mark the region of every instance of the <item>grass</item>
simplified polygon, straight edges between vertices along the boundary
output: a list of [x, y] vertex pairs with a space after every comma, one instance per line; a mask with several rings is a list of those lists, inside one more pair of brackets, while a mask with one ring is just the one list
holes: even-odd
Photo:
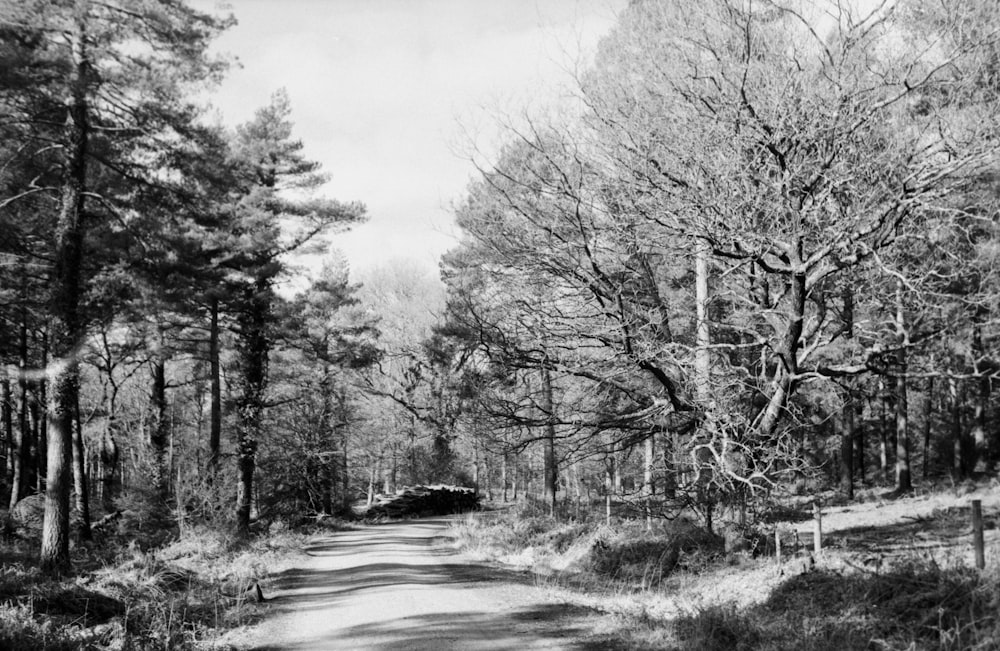
[[[672, 629], [678, 648], [697, 650], [732, 649], [814, 649], [818, 651], [835, 651], [855, 649], [931, 649], [938, 650], [995, 649], [1000, 636], [1000, 586], [996, 573], [981, 573], [965, 567], [944, 568], [932, 563], [911, 560], [882, 573], [855, 572], [850, 574], [824, 570], [793, 576], [781, 584], [764, 603], [743, 610], [729, 604], [714, 605], [675, 620]], [[636, 643], [644, 636], [634, 635]]]
[[[759, 650], [813, 649], [823, 651], [894, 649], [950, 651], [1000, 648], [1000, 556], [989, 552], [986, 571], [971, 569], [968, 551], [954, 536], [968, 526], [966, 510], [944, 504], [933, 496], [919, 496], [906, 508], [923, 509], [917, 519], [907, 515], [875, 526], [889, 507], [877, 499], [841, 510], [845, 528], [830, 539], [837, 544], [814, 563], [805, 554], [789, 559], [779, 568], [772, 558], [755, 558], [745, 552], [724, 554], [719, 540], [684, 522], [661, 523], [648, 533], [641, 522], [622, 522], [611, 527], [585, 520], [567, 522], [539, 515], [531, 506], [521, 506], [486, 517], [471, 516], [454, 528], [458, 545], [471, 555], [532, 568], [539, 580], [568, 601], [618, 615], [621, 623], [611, 646], [630, 649]], [[768, 515], [771, 522], [789, 528], [802, 521], [798, 508], [775, 509]], [[875, 564], [864, 564], [879, 542], [885, 549]], [[849, 527], [848, 514], [863, 526]]]
[[278, 530], [244, 543], [207, 528], [187, 528], [183, 537], [158, 548], [146, 550], [123, 536], [103, 540], [97, 545], [74, 545], [75, 576], [59, 579], [46, 578], [34, 565], [32, 544], [19, 539], [0, 542], [0, 649], [7, 651], [58, 651], [73, 649], [118, 649], [122, 651], [221, 649], [217, 639], [227, 630], [255, 622], [264, 609], [243, 595], [247, 586], [260, 582], [266, 597], [269, 586], [265, 577], [294, 562], [309, 531]]

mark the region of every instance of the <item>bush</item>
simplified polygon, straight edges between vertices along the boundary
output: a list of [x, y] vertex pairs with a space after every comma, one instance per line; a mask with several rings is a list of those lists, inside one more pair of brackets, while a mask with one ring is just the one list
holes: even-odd
[[[617, 532], [612, 539], [596, 541], [591, 552], [591, 567], [596, 574], [631, 581], [639, 581], [644, 588], [658, 585], [678, 567], [701, 567], [705, 560], [720, 557], [723, 550], [722, 539], [699, 528], [680, 521], [659, 532], [639, 532], [626, 530]], [[698, 559], [696, 563], [688, 563], [686, 557]]]

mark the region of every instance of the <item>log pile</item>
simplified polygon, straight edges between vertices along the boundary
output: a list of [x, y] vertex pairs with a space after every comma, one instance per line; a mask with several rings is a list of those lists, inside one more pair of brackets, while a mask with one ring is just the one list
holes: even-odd
[[434, 486], [417, 485], [403, 488], [391, 495], [379, 495], [365, 513], [365, 517], [377, 519], [386, 518], [402, 518], [452, 514], [479, 509], [478, 496], [472, 488], [440, 485]]

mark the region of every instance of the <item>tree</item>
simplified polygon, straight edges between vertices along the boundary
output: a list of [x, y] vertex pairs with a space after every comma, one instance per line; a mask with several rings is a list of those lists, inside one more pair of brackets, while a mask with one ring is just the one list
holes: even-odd
[[231, 227], [217, 246], [223, 267], [231, 271], [228, 281], [232, 288], [239, 359], [237, 413], [237, 460], [239, 471], [236, 534], [246, 537], [249, 529], [256, 450], [262, 433], [268, 380], [268, 361], [274, 338], [276, 293], [275, 283], [285, 268], [284, 257], [293, 252], [300, 251], [317, 236], [335, 226], [359, 221], [365, 215], [361, 204], [346, 204], [323, 198], [299, 198], [315, 192], [326, 180], [318, 171], [319, 164], [304, 159], [302, 142], [292, 139], [291, 109], [287, 94], [280, 90], [273, 95], [270, 104], [258, 110], [253, 120], [237, 128], [232, 145], [232, 163], [237, 171], [237, 197], [231, 207]]
[[[861, 11], [831, 3], [821, 21], [818, 6], [793, 2], [745, 6], [720, 0], [704, 4], [633, 2], [615, 34], [603, 45], [594, 74], [584, 79], [584, 90], [603, 160], [627, 215], [638, 216], [651, 237], [685, 237], [708, 248], [730, 284], [732, 303], [753, 311], [748, 329], [744, 309], [714, 326], [723, 340], [743, 340], [760, 350], [740, 363], [758, 379], [748, 388], [754, 408], [732, 438], [741, 442], [774, 440], [802, 382], [866, 371], [865, 354], [847, 364], [825, 364], [824, 351], [845, 335], [833, 291], [845, 278], [897, 244], [925, 211], [940, 205], [942, 197], [962, 192], [975, 172], [982, 169], [993, 146], [993, 122], [980, 122], [977, 129], [941, 107], [946, 94], [977, 115], [996, 101], [956, 82], [957, 70], [976, 67], [989, 37], [953, 50], [930, 50], [922, 46], [957, 24], [954, 15], [932, 35], [912, 27], [912, 6]], [[908, 47], [888, 46], [903, 38]]]
[[32, 90], [5, 104], [17, 111], [25, 106], [18, 100], [28, 96], [41, 113], [22, 114], [34, 127], [25, 149], [49, 159], [59, 172], [49, 185], [28, 190], [49, 196], [53, 210], [51, 290], [49, 305], [51, 348], [46, 506], [41, 554], [42, 567], [49, 571], [63, 571], [69, 567], [68, 530], [72, 431], [80, 379], [78, 365], [87, 325], [80, 303], [86, 280], [84, 265], [90, 252], [87, 236], [99, 223], [129, 215], [128, 189], [144, 184], [167, 184], [170, 178], [166, 157], [160, 155], [184, 137], [196, 113], [182, 99], [185, 88], [215, 77], [223, 66], [205, 55], [208, 42], [227, 23], [195, 11], [182, 4], [153, 2], [127, 3], [78, 0], [68, 3], [33, 2], [3, 5], [0, 21], [33, 56], [25, 60], [20, 70], [38, 74]]

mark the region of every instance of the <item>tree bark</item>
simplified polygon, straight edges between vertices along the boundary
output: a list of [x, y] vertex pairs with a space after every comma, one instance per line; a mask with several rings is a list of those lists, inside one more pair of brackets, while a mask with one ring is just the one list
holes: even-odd
[[120, 455], [117, 443], [115, 439], [115, 431], [116, 427], [114, 414], [110, 414], [104, 431], [102, 435], [101, 447], [99, 455], [101, 471], [101, 503], [104, 510], [109, 513], [115, 510], [115, 501], [118, 496], [120, 484], [118, 480], [119, 461]]
[[47, 455], [45, 511], [39, 564], [46, 573], [57, 574], [70, 570], [69, 539], [69, 504], [70, 500], [73, 417], [79, 389], [79, 373], [77, 349], [82, 340], [83, 330], [79, 312], [82, 254], [84, 227], [81, 219], [86, 178], [87, 132], [87, 115], [86, 92], [87, 60], [85, 30], [81, 18], [69, 34], [73, 65], [64, 131], [65, 141], [59, 214], [55, 234], [54, 271], [51, 302], [52, 328], [52, 360]]
[[[33, 420], [31, 441], [36, 445], [35, 456], [35, 463], [33, 468], [37, 493], [44, 493], [46, 489], [46, 473], [49, 415], [47, 410], [48, 398], [48, 381], [43, 377], [34, 381], [34, 398], [30, 404], [30, 412]], [[47, 340], [48, 332], [46, 329], [41, 338], [41, 368], [49, 368], [49, 350]]]
[[889, 398], [886, 392], [884, 382], [880, 380], [879, 385], [880, 416], [879, 417], [879, 468], [882, 481], [889, 481], [888, 455], [888, 440], [889, 436], [888, 431], [888, 406]]
[[170, 474], [167, 465], [167, 447], [169, 432], [169, 424], [167, 416], [166, 383], [164, 340], [161, 334], [159, 345], [160, 350], [156, 354], [152, 363], [152, 385], [150, 397], [150, 416], [148, 441], [151, 458], [151, 471], [150, 482], [154, 492], [157, 512], [165, 510], [168, 501]]
[[[912, 491], [912, 486], [908, 439], [908, 414], [907, 383], [905, 375], [900, 374], [896, 379], [896, 446], [895, 455], [896, 493], [902, 493]], [[906, 354], [902, 351], [897, 355], [901, 358]], [[900, 363], [905, 367], [905, 362]]]
[[218, 472], [221, 450], [221, 431], [222, 427], [220, 343], [219, 302], [218, 297], [212, 297], [210, 308], [209, 356], [210, 370], [210, 420], [209, 443], [209, 479], [214, 479]]
[[646, 526], [647, 530], [652, 530], [653, 515], [652, 508], [652, 503], [654, 494], [653, 475], [653, 471], [655, 460], [655, 434], [651, 432], [644, 441], [643, 491]]
[[555, 417], [555, 407], [550, 369], [546, 366], [542, 371], [543, 391], [543, 407], [546, 412], [545, 436], [543, 442], [543, 498], [551, 515], [555, 515], [557, 503], [557, 492], [558, 470], [555, 452], [555, 442], [556, 434], [554, 421]]
[[270, 287], [266, 281], [258, 280], [244, 290], [244, 302], [240, 314], [241, 360], [241, 394], [238, 400], [237, 413], [238, 422], [236, 447], [238, 476], [236, 520], [236, 535], [241, 538], [248, 538], [253, 496], [253, 482], [258, 441], [262, 432], [265, 395], [267, 382], [267, 369], [270, 346], [267, 333], [270, 317]]
[[[843, 417], [841, 440], [841, 491], [849, 501], [854, 499], [854, 442], [856, 434], [854, 381], [849, 379], [842, 413]], [[843, 306], [842, 319], [844, 326], [844, 335], [846, 339], [853, 339], [854, 329], [854, 287], [847, 283], [842, 292]]]
[[337, 419], [336, 423], [340, 450], [340, 462], [338, 470], [341, 482], [341, 508], [346, 513], [350, 508], [350, 492], [348, 436], [348, 410], [346, 389], [341, 387], [337, 397]]
[[0, 472], [2, 476], [0, 480], [0, 488], [9, 483], [14, 473], [6, 471], [12, 466], [12, 459], [16, 452], [15, 447], [13, 421], [13, 399], [12, 395], [10, 378], [6, 373], [0, 381], [0, 429], [3, 439], [0, 445], [0, 454], [3, 458], [0, 462]]
[[696, 295], [696, 338], [695, 361], [695, 391], [701, 407], [710, 412], [709, 402], [711, 395], [711, 359], [709, 347], [711, 343], [708, 315], [709, 288], [708, 253], [708, 245], [699, 241], [696, 245], [695, 273]]
[[950, 404], [951, 426], [952, 476], [957, 479], [965, 476], [965, 446], [963, 441], [962, 420], [962, 409], [963, 393], [961, 384], [954, 378], [949, 378], [949, 394]]
[[28, 355], [28, 313], [26, 307], [22, 307], [22, 316], [19, 328], [19, 366], [18, 389], [19, 398], [16, 449], [13, 453], [13, 468], [9, 509], [13, 507], [25, 494], [28, 487], [27, 477], [30, 461], [31, 435], [29, 415], [29, 395], [27, 375], [29, 362]]
[[[866, 460], [865, 456], [866, 450], [866, 437], [865, 426], [856, 429], [855, 437], [856, 439], [856, 466], [858, 479], [863, 485], [866, 481]], [[862, 421], [864, 422], [864, 414], [865, 402], [859, 405], [859, 410]], [[870, 403], [868, 403], [869, 407], [870, 410]]]
[[74, 408], [73, 441], [73, 466], [75, 505], [79, 520], [79, 535], [82, 540], [88, 540], [92, 539], [90, 504], [86, 468], [85, 469], [86, 451], [84, 444], [82, 425], [79, 403], [79, 398]]
[[896, 316], [895, 320], [898, 340], [900, 348], [897, 354], [897, 375], [895, 381], [896, 404], [895, 417], [895, 445], [896, 492], [901, 494], [912, 491], [912, 487], [908, 439], [908, 409], [906, 372], [907, 366], [906, 347], [909, 343], [904, 307], [903, 282], [897, 280], [896, 289]]
[[501, 457], [501, 466], [502, 498], [504, 503], [508, 503], [508, 453], [504, 451]]
[[846, 403], [843, 408], [842, 417], [840, 481], [840, 488], [846, 499], [854, 500], [854, 438], [856, 434], [856, 427], [854, 413], [853, 394], [849, 391], [846, 397]]
[[922, 425], [923, 429], [922, 477], [926, 480], [929, 475], [930, 446], [932, 427], [931, 428], [932, 412], [933, 378], [928, 378], [924, 394], [923, 409], [923, 421]]
[[793, 273], [789, 279], [790, 290], [789, 294], [788, 323], [785, 327], [784, 335], [779, 342], [778, 361], [772, 382], [771, 393], [768, 403], [759, 417], [755, 428], [757, 435], [766, 438], [774, 432], [794, 387], [794, 380], [798, 372], [798, 355], [804, 323], [806, 295], [806, 275], [802, 273]]
[[973, 329], [973, 338], [972, 347], [975, 358], [973, 364], [974, 372], [979, 376], [975, 383], [977, 389], [974, 401], [972, 430], [969, 435], [971, 447], [968, 453], [969, 459], [967, 463], [969, 473], [974, 472], [979, 461], [988, 459], [987, 417], [989, 400], [991, 391], [990, 380], [984, 367], [986, 355], [982, 340], [982, 327], [977, 324]]

